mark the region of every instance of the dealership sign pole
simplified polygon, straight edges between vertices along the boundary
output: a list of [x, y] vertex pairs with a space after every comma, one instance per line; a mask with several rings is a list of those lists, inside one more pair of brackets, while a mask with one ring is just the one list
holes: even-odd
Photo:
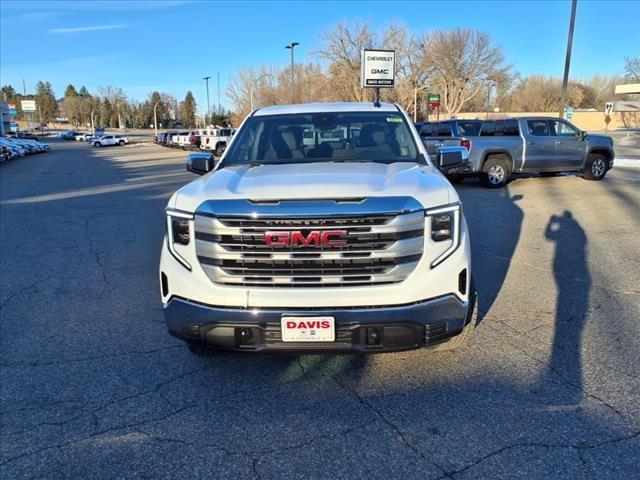
[[395, 50], [375, 50], [363, 49], [361, 52], [361, 88], [376, 88], [376, 99], [374, 105], [380, 107], [380, 88], [393, 88], [395, 84]]

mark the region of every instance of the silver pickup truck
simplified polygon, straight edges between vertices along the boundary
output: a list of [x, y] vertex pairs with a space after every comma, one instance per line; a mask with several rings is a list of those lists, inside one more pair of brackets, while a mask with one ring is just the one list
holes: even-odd
[[[563, 119], [544, 117], [521, 117], [501, 120], [485, 120], [477, 136], [465, 135], [465, 144], [469, 150], [469, 164], [456, 170], [447, 171], [447, 176], [453, 181], [459, 181], [466, 176], [478, 175], [483, 186], [495, 188], [504, 186], [514, 173], [539, 173], [544, 176], [549, 176], [564, 172], [581, 172], [584, 178], [590, 180], [601, 180], [613, 165], [614, 157], [613, 140], [608, 136], [588, 134]], [[428, 142], [427, 138], [423, 137], [423, 143]]]

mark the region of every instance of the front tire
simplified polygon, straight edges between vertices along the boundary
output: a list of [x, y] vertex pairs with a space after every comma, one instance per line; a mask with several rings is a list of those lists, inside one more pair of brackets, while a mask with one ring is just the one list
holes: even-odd
[[201, 343], [188, 343], [188, 348], [191, 353], [197, 356], [206, 356], [207, 354], [207, 350], [205, 346]]
[[215, 150], [215, 154], [217, 157], [221, 157], [223, 154], [226, 148], [226, 145], [222, 144], [221, 144], [217, 146]]
[[98, 142], [94, 144], [94, 147], [99, 148], [103, 147], [102, 146], [102, 144]]
[[452, 185], [453, 184], [458, 184], [462, 183], [465, 177], [463, 174], [453, 174], [446, 177]]
[[511, 173], [511, 168], [509, 158], [503, 155], [493, 155], [488, 157], [483, 166], [482, 172], [480, 174], [480, 181], [483, 186], [489, 188], [502, 188], [508, 183]]
[[126, 145], [125, 144], [125, 142], [123, 141], [119, 141], [119, 145], [122, 146]]
[[583, 169], [583, 178], [587, 180], [599, 181], [603, 179], [607, 172], [607, 160], [605, 156], [601, 154], [590, 154]]

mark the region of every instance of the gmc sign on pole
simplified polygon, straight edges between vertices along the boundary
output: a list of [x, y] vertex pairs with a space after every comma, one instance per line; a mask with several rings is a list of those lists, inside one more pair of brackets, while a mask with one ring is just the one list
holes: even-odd
[[382, 87], [393, 88], [395, 76], [395, 51], [391, 50], [367, 50], [365, 49], [361, 51], [361, 87]]

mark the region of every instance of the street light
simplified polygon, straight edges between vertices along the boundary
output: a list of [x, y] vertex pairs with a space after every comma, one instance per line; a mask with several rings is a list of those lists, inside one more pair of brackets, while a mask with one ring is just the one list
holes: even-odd
[[266, 77], [269, 76], [273, 77], [274, 75], [269, 73], [265, 73], [257, 78], [255, 82], [251, 85], [250, 94], [250, 112], [254, 111], [253, 110], [254, 98], [254, 89], [258, 84], [261, 79]]
[[496, 85], [492, 82], [494, 81], [489, 80], [487, 96], [486, 115], [487, 120], [489, 118], [490, 102], [491, 88], [494, 88]]
[[157, 100], [155, 104], [154, 105], [153, 111], [154, 113], [154, 121], [155, 133], [156, 137], [158, 136], [158, 132], [157, 113], [157, 107], [161, 100]]
[[564, 112], [567, 93], [571, 56], [572, 46], [576, 12], [577, 4], [577, 0], [572, 0], [571, 14], [570, 21], [567, 45], [562, 90], [560, 106], [559, 117], [564, 118], [566, 113]]
[[413, 120], [415, 124], [417, 121], [417, 94], [419, 90], [428, 88], [428, 86], [420, 86], [422, 87], [415, 86], [414, 89], [414, 111]]
[[286, 49], [290, 49], [291, 51], [291, 79], [292, 99], [292, 103], [295, 103], [295, 91], [294, 87], [295, 83], [294, 74], [294, 50], [296, 46], [300, 45], [300, 43], [298, 42], [292, 42], [292, 43], [285, 46]]
[[209, 87], [208, 82], [211, 77], [210, 76], [207, 76], [203, 77], [203, 81], [204, 79], [206, 84], [207, 104], [207, 116], [209, 117], [209, 121], [211, 116], [210, 108], [209, 91]]

